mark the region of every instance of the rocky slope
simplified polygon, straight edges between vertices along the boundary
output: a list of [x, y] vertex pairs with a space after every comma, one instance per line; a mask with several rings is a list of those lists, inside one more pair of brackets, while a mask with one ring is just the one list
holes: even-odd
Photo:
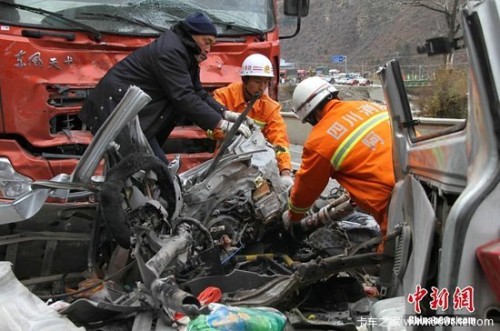
[[[420, 8], [402, 5], [396, 0], [311, 0], [309, 15], [302, 19], [302, 28], [299, 35], [291, 39], [282, 40], [282, 57], [289, 62], [293, 62], [305, 69], [320, 65], [324, 65], [344, 71], [345, 64], [337, 65], [330, 63], [331, 56], [338, 54], [346, 55], [348, 71], [354, 71], [373, 72], [380, 65], [393, 58], [399, 58], [402, 65], [413, 66], [412, 70], [422, 70], [422, 67], [439, 65], [441, 59], [430, 59], [426, 56], [417, 54], [416, 46], [422, 43], [428, 38], [446, 34], [444, 17], [438, 13]], [[294, 31], [295, 19], [280, 14], [282, 34], [290, 34]]]

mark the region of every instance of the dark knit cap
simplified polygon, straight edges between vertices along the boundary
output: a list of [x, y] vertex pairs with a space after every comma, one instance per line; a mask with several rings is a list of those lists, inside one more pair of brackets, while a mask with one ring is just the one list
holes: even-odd
[[187, 27], [190, 32], [194, 35], [210, 35], [217, 36], [217, 31], [211, 20], [204, 13], [198, 12], [190, 15], [183, 21]]

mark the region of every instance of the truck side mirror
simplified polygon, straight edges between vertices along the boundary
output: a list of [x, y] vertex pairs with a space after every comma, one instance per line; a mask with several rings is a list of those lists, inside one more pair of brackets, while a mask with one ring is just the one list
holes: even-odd
[[463, 38], [456, 38], [451, 40], [447, 37], [437, 37], [431, 38], [426, 40], [424, 45], [417, 45], [417, 53], [421, 54], [425, 53], [429, 56], [437, 55], [442, 54], [451, 54], [452, 50], [456, 50], [464, 48], [463, 42]]
[[301, 26], [301, 17], [307, 16], [309, 11], [309, 0], [285, 0], [283, 6], [284, 14], [288, 16], [293, 16], [297, 17], [296, 30], [292, 35], [284, 36], [279, 36], [279, 40], [293, 38], [299, 33]]
[[299, 12], [301, 17], [304, 17], [308, 15], [309, 9], [309, 4], [310, 0], [285, 0], [284, 3], [284, 14], [288, 16], [299, 16]]

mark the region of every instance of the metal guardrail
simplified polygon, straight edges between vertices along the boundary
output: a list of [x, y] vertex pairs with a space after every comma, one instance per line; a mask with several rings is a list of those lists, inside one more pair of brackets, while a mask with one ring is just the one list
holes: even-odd
[[424, 86], [428, 86], [430, 85], [429, 80], [425, 79], [421, 79], [423, 80], [405, 80], [404, 83], [405, 87], [413, 87]]
[[311, 124], [305, 124], [301, 122], [293, 112], [281, 112], [282, 116], [287, 126], [287, 131], [289, 138], [291, 144], [298, 145], [303, 145], [312, 128]]

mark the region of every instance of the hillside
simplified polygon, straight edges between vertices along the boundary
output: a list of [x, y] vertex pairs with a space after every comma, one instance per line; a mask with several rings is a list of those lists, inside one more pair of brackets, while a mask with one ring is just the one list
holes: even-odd
[[[299, 35], [291, 39], [282, 40], [282, 58], [289, 62], [297, 63], [300, 67], [306, 69], [320, 65], [327, 65], [331, 68], [337, 68], [343, 71], [347, 66], [349, 71], [353, 71], [373, 73], [377, 68], [388, 60], [397, 57], [408, 72], [429, 71], [441, 63], [441, 59], [430, 59], [425, 55], [417, 54], [416, 45], [424, 43], [427, 38], [446, 34], [444, 18], [439, 13], [421, 8], [401, 5], [397, 0], [311, 0], [309, 15], [302, 19], [302, 27]], [[287, 17], [280, 14], [282, 34], [292, 34], [295, 26], [295, 18]], [[347, 55], [347, 64], [335, 65], [330, 62], [331, 56], [336, 54]]]

